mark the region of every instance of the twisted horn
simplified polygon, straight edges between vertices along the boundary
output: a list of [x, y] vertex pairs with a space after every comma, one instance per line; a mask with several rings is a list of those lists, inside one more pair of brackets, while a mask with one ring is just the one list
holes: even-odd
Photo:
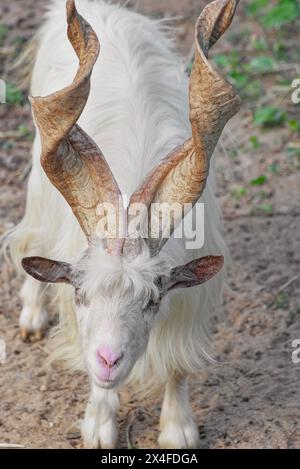
[[228, 28], [232, 21], [239, 0], [216, 0], [205, 7], [196, 24], [195, 33], [196, 50], [195, 59], [191, 75], [189, 96], [190, 108], [190, 119], [192, 130], [192, 137], [172, 152], [152, 171], [139, 188], [131, 197], [130, 204], [143, 203], [148, 208], [151, 231], [155, 236], [148, 239], [149, 244], [152, 255], [157, 254], [167, 240], [170, 227], [159, 207], [155, 210], [149, 210], [157, 204], [180, 204], [182, 209], [172, 214], [171, 227], [172, 233], [183, 217], [183, 206], [188, 203], [194, 205], [204, 191], [209, 171], [210, 159], [226, 124], [240, 109], [240, 100], [232, 86], [219, 75], [208, 62], [208, 53], [210, 49]]
[[[85, 107], [90, 91], [90, 81], [93, 68], [99, 54], [100, 48], [98, 39], [91, 27], [77, 12], [74, 0], [67, 0], [68, 37], [79, 59], [79, 68], [72, 84], [46, 97], [37, 97], [31, 98], [32, 108], [36, 123], [40, 133], [42, 149], [41, 164], [47, 176], [51, 182], [60, 192], [70, 206], [89, 242], [95, 235], [100, 218], [97, 209], [100, 203], [112, 203], [116, 210], [116, 223], [108, 225], [111, 231], [107, 239], [107, 249], [110, 254], [120, 255], [123, 248], [125, 232], [125, 213], [119, 188], [100, 149], [76, 123]], [[120, 237], [120, 232], [124, 234]]]

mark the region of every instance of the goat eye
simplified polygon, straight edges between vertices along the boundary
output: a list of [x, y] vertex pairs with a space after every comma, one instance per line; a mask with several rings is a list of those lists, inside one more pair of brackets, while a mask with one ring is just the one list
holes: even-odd
[[162, 277], [160, 276], [156, 278], [155, 281], [155, 285], [158, 287], [159, 291], [162, 291], [163, 287], [163, 284]]
[[75, 288], [75, 301], [76, 305], [82, 305], [87, 306], [89, 303], [88, 298], [87, 300], [86, 294], [80, 292], [80, 288]]
[[155, 299], [151, 298], [148, 303], [146, 309], [151, 309], [156, 307], [156, 309], [159, 305], [161, 300], [161, 298], [158, 298], [154, 300]]

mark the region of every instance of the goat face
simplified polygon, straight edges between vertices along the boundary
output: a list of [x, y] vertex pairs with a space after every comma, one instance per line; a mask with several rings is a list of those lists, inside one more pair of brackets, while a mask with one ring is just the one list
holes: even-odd
[[163, 257], [151, 257], [148, 248], [144, 248], [137, 256], [127, 258], [123, 256], [110, 257], [101, 247], [91, 247], [78, 263], [73, 266], [70, 264], [37, 257], [24, 258], [22, 264], [27, 273], [40, 281], [54, 283], [62, 282], [71, 284], [75, 288], [76, 312], [78, 325], [86, 366], [92, 380], [98, 385], [105, 388], [115, 387], [125, 381], [137, 360], [146, 350], [151, 329], [155, 321], [159, 316], [160, 303], [164, 296], [173, 289], [196, 286], [208, 280], [218, 273], [223, 264], [223, 256], [211, 256], [197, 259], [183, 266], [170, 269]]
[[75, 308], [78, 327], [85, 364], [91, 379], [99, 386], [105, 388], [116, 387], [125, 380], [136, 362], [146, 349], [150, 331], [158, 312], [162, 295], [160, 283], [166, 263], [158, 258], [150, 258], [148, 249], [143, 249], [140, 255], [130, 259], [109, 256], [99, 245], [95, 247], [90, 247], [81, 259], [74, 265], [36, 257], [23, 259], [23, 266], [27, 273], [40, 281], [53, 283], [62, 282], [71, 284], [75, 290]]
[[157, 283], [162, 271], [162, 261], [152, 259], [145, 253], [131, 260], [108, 256], [104, 251], [99, 251], [87, 256], [75, 267], [74, 271], [78, 281], [76, 288], [76, 308], [77, 320], [87, 369], [93, 381], [101, 387], [110, 388], [116, 386], [125, 380], [137, 360], [146, 349], [150, 331], [159, 310], [160, 298], [160, 291]]

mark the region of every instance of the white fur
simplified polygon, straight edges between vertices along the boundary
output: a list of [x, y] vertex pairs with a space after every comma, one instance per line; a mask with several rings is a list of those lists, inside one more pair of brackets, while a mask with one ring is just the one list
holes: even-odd
[[[97, 349], [109, 347], [124, 357], [115, 371], [114, 387], [123, 381], [128, 375], [134, 364], [146, 349], [150, 332], [154, 322], [160, 316], [147, 310], [147, 306], [150, 300], [157, 301], [160, 294], [154, 280], [160, 275], [169, 271], [168, 264], [164, 258], [151, 258], [148, 249], [144, 247], [140, 256], [130, 259], [109, 256], [100, 244], [91, 247], [82, 260], [79, 260], [73, 269], [73, 274], [78, 277], [83, 272], [78, 293], [83, 300], [76, 310], [81, 340], [82, 354], [88, 371], [92, 379], [97, 382], [97, 373], [99, 366], [97, 359]], [[110, 383], [105, 383], [106, 387], [111, 387]]]
[[199, 447], [199, 434], [198, 429], [193, 419], [188, 397], [188, 386], [185, 378], [178, 378], [178, 376], [174, 376], [169, 381], [166, 386], [164, 398], [161, 412], [160, 425], [161, 432], [158, 440], [161, 448], [172, 449], [183, 449], [187, 448], [191, 449]]
[[[188, 97], [188, 82], [182, 62], [173, 51], [170, 29], [162, 22], [151, 20], [120, 7], [107, 4], [100, 0], [77, 0], [76, 4], [79, 11], [92, 26], [100, 39], [101, 53], [93, 71], [90, 97], [79, 123], [101, 148], [118, 183], [123, 194], [128, 197], [140, 184], [148, 172], [172, 149], [190, 137]], [[201, 287], [175, 292], [164, 300], [159, 315], [145, 340], [146, 352], [141, 355], [126, 381], [138, 390], [146, 393], [169, 381], [175, 372], [181, 376], [200, 370], [204, 358], [209, 358], [208, 328], [210, 316], [220, 309], [224, 279], [223, 272]], [[126, 263], [116, 259], [108, 259], [101, 248], [88, 251], [90, 255], [83, 261], [89, 273], [82, 288], [99, 306], [117, 318], [119, 312], [126, 310], [129, 324], [125, 330], [128, 337], [139, 312], [131, 310], [132, 305], [140, 304], [157, 293], [153, 281], [156, 275], [168, 265], [181, 265], [192, 259], [209, 254], [228, 254], [221, 233], [219, 208], [214, 193], [214, 176], [212, 167], [206, 189], [201, 201], [205, 203], [205, 247], [198, 251], [186, 251], [184, 240], [172, 239], [164, 247], [159, 260], [151, 260], [148, 253], [143, 252], [137, 259]], [[48, 180], [40, 167], [40, 141], [37, 135], [33, 149], [33, 168], [30, 176], [25, 217], [8, 238], [14, 263], [19, 266], [22, 257], [32, 254], [61, 260], [80, 259], [87, 248], [87, 242], [70, 208]], [[77, 58], [68, 41], [66, 33], [65, 4], [64, 0], [55, 0], [50, 6], [46, 21], [38, 33], [39, 45], [32, 78], [32, 95], [46, 95], [67, 85], [72, 81], [77, 69]], [[53, 359], [63, 359], [73, 368], [82, 368], [93, 356], [94, 350], [87, 353], [84, 347], [91, 348], [96, 336], [87, 344], [87, 335], [82, 339], [79, 333], [82, 322], [89, 321], [83, 305], [76, 313], [73, 288], [64, 285], [57, 288], [55, 299], [60, 316], [60, 325], [55, 329], [53, 341]], [[163, 423], [161, 443], [177, 444], [191, 446], [196, 444], [196, 430], [191, 418], [185, 419], [179, 412], [169, 424]], [[106, 441], [93, 424], [94, 401], [103, 399], [98, 396], [89, 403], [83, 432], [88, 443], [92, 446], [115, 444], [115, 433], [112, 414], [105, 426], [108, 437]], [[103, 304], [103, 290], [112, 288], [116, 291], [115, 285], [124, 290], [119, 299]], [[122, 346], [121, 339], [117, 332], [123, 321], [105, 329], [111, 339], [118, 336], [118, 346]], [[175, 402], [183, 402], [177, 395], [164, 401], [163, 414], [167, 415]], [[99, 318], [92, 321], [87, 328], [100, 327], [104, 320], [99, 311]], [[134, 299], [128, 294], [132, 285]], [[190, 415], [186, 405], [183, 415]], [[99, 335], [98, 340], [103, 341], [105, 334]], [[140, 334], [145, 326], [140, 324]]]
[[92, 382], [91, 387], [91, 395], [86, 410], [84, 419], [81, 428], [83, 438], [86, 448], [95, 449], [101, 448], [104, 449], [114, 449], [117, 445], [117, 440], [118, 436], [116, 422], [116, 417], [119, 404], [117, 393], [113, 390], [107, 391], [97, 387]]
[[20, 317], [19, 323], [21, 330], [25, 330], [31, 333], [39, 331], [43, 331], [46, 327], [48, 323], [48, 316], [47, 312], [44, 307], [44, 293], [43, 295], [44, 286], [39, 282], [28, 276], [25, 281], [21, 290], [20, 295], [23, 302], [23, 306]]

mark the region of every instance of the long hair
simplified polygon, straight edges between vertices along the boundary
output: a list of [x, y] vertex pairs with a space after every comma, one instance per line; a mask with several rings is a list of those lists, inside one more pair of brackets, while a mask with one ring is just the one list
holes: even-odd
[[[183, 62], [175, 53], [172, 29], [162, 21], [151, 20], [121, 7], [100, 1], [77, 0], [77, 8], [97, 33], [101, 44], [101, 53], [92, 76], [90, 97], [79, 123], [102, 149], [123, 194], [129, 196], [139, 185], [146, 175], [170, 150], [190, 137], [188, 97], [188, 80]], [[128, 381], [143, 392], [153, 390], [163, 383], [176, 371], [187, 373], [196, 373], [205, 360], [211, 358], [209, 326], [212, 315], [221, 310], [225, 270], [203, 286], [172, 294], [162, 305], [161, 317], [152, 330], [147, 351], [134, 367]], [[86, 247], [86, 240], [69, 206], [47, 179], [40, 166], [40, 142], [37, 134], [33, 148], [33, 165], [29, 181], [25, 216], [18, 226], [8, 233], [5, 243], [9, 246], [14, 264], [19, 267], [22, 256], [35, 254], [69, 261]], [[44, 23], [36, 36], [38, 45], [31, 83], [31, 95], [45, 95], [62, 88], [71, 82], [76, 71], [77, 61], [75, 54], [67, 40], [65, 18], [65, 1], [55, 0], [50, 6]], [[171, 239], [164, 248], [165, 254], [177, 264], [184, 263], [194, 258], [208, 254], [223, 254], [227, 259], [227, 249], [223, 238], [219, 207], [214, 192], [215, 184], [212, 166], [205, 192], [201, 199], [205, 206], [205, 244], [201, 250], [187, 251], [183, 240]], [[59, 313], [59, 325], [52, 330], [52, 359], [63, 359], [73, 370], [83, 366], [75, 314], [73, 290], [67, 286], [58, 286], [53, 295], [55, 307]]]

